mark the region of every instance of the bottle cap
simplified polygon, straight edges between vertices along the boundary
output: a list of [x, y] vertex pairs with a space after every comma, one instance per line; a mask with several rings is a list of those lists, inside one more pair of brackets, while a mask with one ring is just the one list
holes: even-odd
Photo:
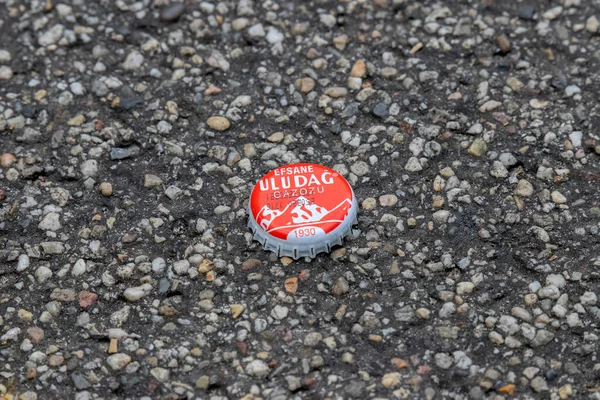
[[271, 171], [261, 178], [253, 188], [248, 206], [249, 218], [248, 224], [254, 235], [254, 239], [261, 243], [266, 250], [275, 252], [279, 256], [288, 256], [294, 259], [307, 256], [314, 257], [321, 252], [330, 252], [333, 245], [342, 244], [343, 237], [350, 233], [352, 225], [357, 223], [357, 215], [358, 205], [353, 191], [348, 182], [336, 171], [318, 164], [299, 163], [282, 166]]

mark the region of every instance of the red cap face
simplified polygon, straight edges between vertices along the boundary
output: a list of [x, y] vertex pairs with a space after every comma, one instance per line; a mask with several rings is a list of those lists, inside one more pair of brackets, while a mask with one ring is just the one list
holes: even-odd
[[273, 170], [261, 178], [254, 188], [250, 200], [250, 211], [258, 226], [273, 237], [300, 243], [304, 240], [316, 239], [329, 233], [339, 226], [347, 218], [353, 203], [353, 192], [347, 181], [334, 170], [317, 164], [300, 163], [283, 166]]

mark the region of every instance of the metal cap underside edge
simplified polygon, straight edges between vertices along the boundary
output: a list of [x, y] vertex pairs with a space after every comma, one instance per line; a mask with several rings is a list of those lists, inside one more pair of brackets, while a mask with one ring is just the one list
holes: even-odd
[[302, 257], [307, 257], [314, 258], [318, 254], [324, 252], [330, 252], [333, 246], [342, 244], [344, 237], [351, 233], [352, 226], [358, 223], [357, 215], [358, 213], [358, 206], [355, 195], [352, 190], [352, 210], [354, 214], [352, 218], [348, 217], [336, 228], [322, 237], [315, 243], [305, 248], [299, 248], [298, 244], [274, 237], [259, 227], [251, 211], [249, 203], [247, 211], [249, 215], [248, 226], [251, 230], [253, 234], [253, 239], [262, 244], [264, 249], [276, 253], [278, 257], [288, 256], [296, 260]]

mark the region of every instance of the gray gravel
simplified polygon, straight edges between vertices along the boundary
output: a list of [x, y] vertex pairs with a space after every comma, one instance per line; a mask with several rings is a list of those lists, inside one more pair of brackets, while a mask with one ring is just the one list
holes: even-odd
[[[600, 65], [600, 8], [595, 1], [571, 0], [525, 1], [251, 1], [32, 1], [0, 0], [0, 399], [345, 399], [568, 399], [599, 398], [600, 145], [597, 71]], [[256, 180], [274, 167], [295, 162], [317, 162], [335, 169], [352, 184], [361, 209], [355, 232], [329, 254], [296, 261], [263, 251], [246, 227], [248, 197]]]

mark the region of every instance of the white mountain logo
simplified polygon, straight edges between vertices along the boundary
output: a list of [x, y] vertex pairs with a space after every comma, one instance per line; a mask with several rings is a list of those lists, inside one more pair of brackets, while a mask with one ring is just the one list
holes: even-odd
[[266, 205], [260, 210], [256, 217], [257, 222], [265, 231], [269, 232], [274, 230], [295, 228], [300, 226], [311, 225], [316, 225], [334, 222], [341, 223], [348, 214], [348, 210], [353, 206], [349, 199], [345, 199], [339, 204], [331, 210], [327, 210], [326, 208], [310, 202], [309, 200], [301, 196], [289, 203], [284, 210], [272, 210]]

